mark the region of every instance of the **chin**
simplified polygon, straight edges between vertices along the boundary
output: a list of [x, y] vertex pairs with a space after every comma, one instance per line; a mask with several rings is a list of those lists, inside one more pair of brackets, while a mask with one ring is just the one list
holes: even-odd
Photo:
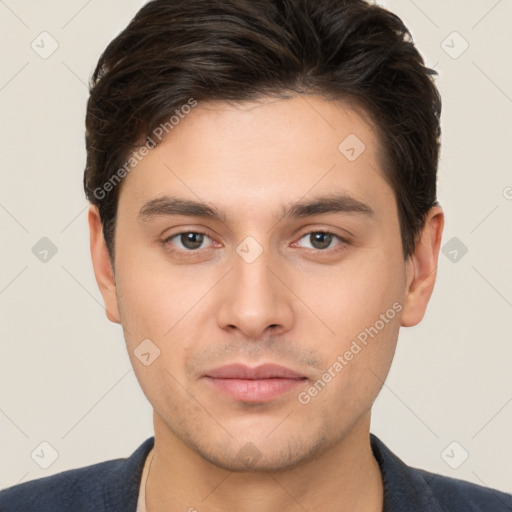
[[234, 441], [232, 445], [227, 447], [226, 443], [212, 448], [212, 444], [205, 449], [198, 446], [193, 448], [203, 459], [218, 467], [232, 472], [245, 473], [249, 472], [256, 473], [287, 471], [317, 457], [327, 449], [325, 438], [318, 438], [309, 440], [294, 438], [291, 433], [284, 438], [271, 442], [267, 439], [248, 441], [242, 443]]

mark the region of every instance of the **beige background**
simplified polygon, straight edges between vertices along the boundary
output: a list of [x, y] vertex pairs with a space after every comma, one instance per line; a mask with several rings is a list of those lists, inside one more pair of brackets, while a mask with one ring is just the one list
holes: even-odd
[[[109, 459], [127, 456], [152, 433], [151, 410], [137, 383], [125, 350], [121, 327], [108, 322], [94, 278], [90, 259], [82, 174], [85, 160], [84, 117], [88, 79], [104, 46], [129, 22], [143, 1], [54, 1], [0, 0], [1, 45], [0, 104], [2, 113], [0, 215], [2, 249], [0, 253], [1, 356], [0, 361], [0, 487]], [[396, 358], [384, 388], [375, 405], [372, 430], [410, 465], [512, 492], [512, 333], [512, 131], [511, 0], [390, 0], [382, 4], [398, 14], [408, 26], [428, 65], [439, 70], [438, 84], [444, 101], [442, 162], [440, 166], [439, 197], [447, 216], [443, 245], [456, 236], [469, 250], [456, 262], [441, 254], [437, 287], [424, 322], [416, 327], [402, 330]], [[30, 45], [45, 30], [59, 43], [56, 51], [44, 60]], [[42, 237], [48, 237], [59, 251], [43, 264], [31, 250]], [[59, 456], [47, 470], [37, 465], [51, 462], [51, 449], [39, 443], [48, 442]], [[463, 48], [461, 36], [470, 45], [464, 53], [453, 59]], [[451, 467], [460, 464], [466, 450], [470, 456], [456, 470]], [[51, 39], [45, 39], [44, 49], [51, 49]]]

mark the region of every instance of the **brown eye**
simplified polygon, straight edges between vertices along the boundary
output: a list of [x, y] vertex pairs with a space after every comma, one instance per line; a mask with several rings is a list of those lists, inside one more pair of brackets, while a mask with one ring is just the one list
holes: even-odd
[[[209, 237], [203, 233], [195, 232], [182, 232], [174, 235], [165, 240], [166, 243], [171, 243], [176, 246], [181, 250], [192, 251], [201, 248], [205, 239]], [[173, 240], [177, 240], [174, 243]]]
[[[319, 250], [323, 250], [328, 249], [337, 245], [343, 240], [339, 236], [329, 232], [321, 231], [316, 232], [312, 232], [305, 235], [300, 240], [306, 239], [309, 243], [309, 247], [308, 245], [300, 245], [303, 247], [315, 249]], [[337, 238], [338, 243], [331, 245]]]
[[328, 233], [319, 232], [317, 233], [309, 234], [311, 243], [315, 248], [320, 249], [324, 249], [328, 248], [332, 241], [333, 237], [332, 235]]
[[180, 234], [180, 240], [183, 246], [189, 249], [197, 249], [203, 244], [204, 235], [199, 233], [195, 233], [191, 232], [191, 233]]

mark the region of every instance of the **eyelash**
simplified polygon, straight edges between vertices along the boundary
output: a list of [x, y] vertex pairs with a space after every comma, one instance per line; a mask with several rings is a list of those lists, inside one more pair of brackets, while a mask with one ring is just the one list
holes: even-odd
[[[330, 230], [313, 230], [315, 231], [310, 231], [303, 234], [297, 240], [299, 241], [306, 236], [319, 233], [330, 235], [337, 239], [339, 243], [330, 248], [322, 249], [306, 248], [306, 249], [315, 251], [319, 253], [330, 253], [337, 252], [346, 248], [351, 242]], [[190, 234], [190, 233], [203, 235], [211, 239], [208, 234], [203, 231], [193, 230], [189, 231], [184, 231], [173, 234], [163, 240], [162, 243], [165, 246], [171, 244], [171, 240], [184, 234]], [[199, 253], [200, 249], [190, 250], [185, 250], [173, 247], [171, 251], [183, 254], [192, 257]]]
[[311, 231], [304, 233], [298, 238], [299, 242], [303, 238], [309, 236], [313, 234], [320, 233], [330, 235], [334, 238], [338, 240], [338, 242], [335, 246], [325, 249], [305, 248], [320, 253], [326, 253], [331, 254], [346, 249], [346, 246], [349, 245], [349, 241], [341, 236], [327, 229], [325, 230], [317, 230]]
[[[202, 231], [194, 230], [184, 231], [173, 234], [168, 237], [162, 241], [163, 245], [165, 246], [172, 243], [170, 241], [174, 238], [178, 237], [184, 234], [188, 234], [192, 233], [195, 234], [199, 234], [211, 238], [208, 234]], [[171, 252], [175, 252], [187, 255], [188, 256], [194, 256], [198, 253], [199, 249], [193, 250], [185, 250], [173, 247]]]

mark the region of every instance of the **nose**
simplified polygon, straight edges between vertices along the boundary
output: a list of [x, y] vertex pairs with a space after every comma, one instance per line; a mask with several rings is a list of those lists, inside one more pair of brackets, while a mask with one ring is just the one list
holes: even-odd
[[234, 268], [223, 282], [223, 292], [220, 298], [221, 303], [217, 315], [217, 320], [219, 327], [251, 339], [257, 339], [269, 334], [277, 335], [291, 329], [293, 324], [292, 293], [283, 283], [286, 279], [276, 277], [280, 272], [277, 263], [271, 263], [266, 250], [256, 260], [249, 263], [236, 253], [232, 256]]

